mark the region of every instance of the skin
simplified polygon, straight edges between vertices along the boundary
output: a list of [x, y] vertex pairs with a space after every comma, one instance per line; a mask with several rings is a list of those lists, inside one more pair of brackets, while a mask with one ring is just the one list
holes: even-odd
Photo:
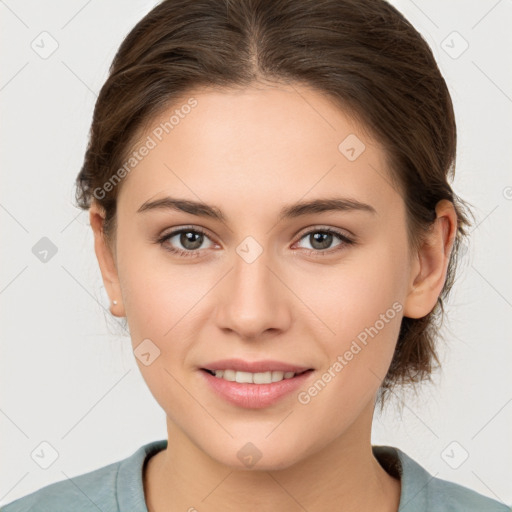
[[[240, 90], [223, 91], [202, 89], [189, 94], [199, 103], [124, 179], [119, 192], [116, 238], [110, 246], [102, 235], [103, 212], [95, 202], [89, 212], [95, 239], [95, 250], [108, 295], [119, 302], [110, 308], [113, 315], [127, 318], [134, 348], [147, 337], [160, 349], [160, 356], [147, 366], [136, 360], [146, 383], [167, 416], [168, 448], [151, 458], [143, 475], [148, 510], [251, 511], [398, 510], [401, 483], [383, 469], [371, 452], [371, 425], [377, 392], [391, 361], [402, 317], [421, 318], [432, 310], [443, 286], [456, 230], [456, 214], [450, 201], [441, 201], [436, 208], [437, 218], [426, 242], [417, 252], [408, 250], [405, 203], [397, 190], [391, 186], [384, 149], [350, 118], [320, 94], [302, 85], [260, 85]], [[310, 387], [349, 347], [358, 334], [374, 324], [397, 300], [403, 309], [307, 404], [300, 403], [295, 392], [264, 409], [245, 409], [229, 404], [209, 389], [199, 368], [214, 360], [233, 357], [249, 360], [274, 359], [315, 369], [302, 389]], [[347, 196], [372, 205], [378, 213], [329, 211], [277, 222], [280, 208], [296, 201]], [[169, 195], [215, 205], [226, 215], [226, 222], [171, 210], [136, 213], [142, 203]], [[184, 226], [202, 228], [208, 233], [192, 258], [174, 255], [164, 249], [165, 245], [188, 251], [178, 235], [160, 245], [153, 238]], [[347, 245], [335, 236], [324, 250], [308, 235], [329, 227], [357, 238], [357, 245]], [[355, 161], [349, 161], [337, 147], [350, 134], [355, 134], [367, 147]], [[249, 264], [235, 250], [247, 236], [253, 236], [264, 252]], [[250, 441], [263, 455], [253, 467], [247, 468], [236, 455]], [[176, 105], [150, 124], [142, 140], [175, 110]]]

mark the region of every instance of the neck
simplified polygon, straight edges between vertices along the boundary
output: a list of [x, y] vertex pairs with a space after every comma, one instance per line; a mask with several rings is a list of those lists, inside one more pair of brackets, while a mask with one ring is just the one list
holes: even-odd
[[243, 510], [249, 512], [294, 511], [302, 509], [311, 512], [334, 510], [345, 512], [367, 510], [387, 512], [396, 512], [399, 506], [400, 494], [400, 482], [389, 475], [373, 456], [370, 437], [373, 408], [368, 407], [350, 428], [328, 445], [297, 463], [284, 469], [264, 471], [235, 469], [217, 462], [200, 449], [171, 421], [167, 420], [168, 438], [168, 447], [151, 458], [145, 470], [144, 479], [145, 494], [149, 512], [188, 510], [192, 511], [227, 512]]

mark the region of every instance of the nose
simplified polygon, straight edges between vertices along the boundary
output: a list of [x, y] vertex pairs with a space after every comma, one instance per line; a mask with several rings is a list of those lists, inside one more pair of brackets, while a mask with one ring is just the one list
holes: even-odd
[[254, 261], [248, 262], [235, 253], [233, 267], [229, 273], [222, 281], [216, 312], [216, 319], [218, 327], [225, 331], [235, 332], [241, 339], [256, 340], [266, 337], [271, 333], [277, 334], [288, 329], [292, 320], [291, 307], [292, 295], [288, 288], [283, 284], [284, 276], [280, 276], [275, 264], [271, 262], [265, 251]]

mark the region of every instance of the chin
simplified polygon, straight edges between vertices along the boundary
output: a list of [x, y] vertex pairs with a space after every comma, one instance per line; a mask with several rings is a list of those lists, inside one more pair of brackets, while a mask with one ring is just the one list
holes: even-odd
[[219, 450], [219, 445], [214, 446], [211, 451], [205, 446], [205, 451], [217, 462], [235, 470], [258, 471], [270, 471], [287, 469], [303, 459], [306, 455], [303, 451], [298, 452], [295, 445], [291, 445], [285, 448], [282, 444], [279, 446], [275, 446], [267, 441], [265, 442], [239, 442], [231, 440], [229, 446], [225, 446]]

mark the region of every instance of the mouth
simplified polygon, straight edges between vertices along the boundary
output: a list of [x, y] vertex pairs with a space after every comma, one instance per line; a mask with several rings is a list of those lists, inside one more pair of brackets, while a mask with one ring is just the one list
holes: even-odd
[[268, 360], [251, 362], [240, 359], [227, 359], [220, 361], [209, 363], [202, 367], [198, 368], [199, 372], [203, 377], [208, 390], [213, 391], [215, 395], [235, 406], [248, 409], [260, 409], [274, 405], [297, 392], [300, 388], [308, 385], [315, 370], [304, 366], [299, 366], [277, 361]]
[[282, 381], [286, 379], [291, 379], [297, 376], [313, 371], [313, 369], [309, 369], [296, 372], [292, 371], [272, 370], [274, 371], [254, 372], [242, 371], [231, 369], [213, 369], [201, 368], [201, 370], [208, 373], [216, 378], [225, 380], [231, 382], [235, 382], [243, 384], [269, 384]]

